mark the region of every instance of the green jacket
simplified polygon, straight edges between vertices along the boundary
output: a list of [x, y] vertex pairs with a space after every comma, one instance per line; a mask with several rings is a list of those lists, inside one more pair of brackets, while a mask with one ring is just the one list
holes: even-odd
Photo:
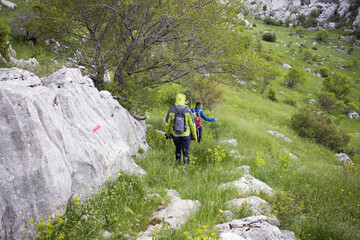
[[197, 138], [196, 129], [193, 117], [191, 111], [188, 107], [185, 106], [185, 102], [186, 98], [185, 95], [181, 94], [177, 94], [176, 99], [175, 105], [178, 106], [180, 105], [187, 109], [185, 113], [187, 128], [185, 132], [181, 134], [176, 134], [173, 129], [173, 123], [175, 116], [175, 108], [171, 107], [167, 114], [165, 121], [166, 123], [165, 128], [165, 132], [166, 136], [170, 137], [170, 133], [174, 136], [189, 136], [191, 133], [193, 138], [197, 141]]

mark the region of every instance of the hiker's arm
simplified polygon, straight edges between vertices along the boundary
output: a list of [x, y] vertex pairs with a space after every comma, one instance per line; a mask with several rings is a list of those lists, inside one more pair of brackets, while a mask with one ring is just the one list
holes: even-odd
[[165, 121], [165, 134], [168, 138], [170, 133], [170, 132], [173, 121], [173, 117], [171, 115], [170, 117], [171, 111], [171, 109], [170, 109], [167, 114]]
[[205, 120], [209, 122], [211, 122], [215, 121], [215, 118], [210, 118], [206, 116], [203, 110], [201, 110], [200, 113], [201, 117]]

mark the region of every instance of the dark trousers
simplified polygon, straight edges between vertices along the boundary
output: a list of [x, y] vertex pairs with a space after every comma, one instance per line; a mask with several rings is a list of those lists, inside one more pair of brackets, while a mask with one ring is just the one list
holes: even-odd
[[181, 151], [183, 155], [183, 160], [185, 164], [189, 164], [189, 151], [191, 140], [190, 134], [189, 136], [182, 136], [184, 137], [175, 136], [173, 137], [173, 141], [176, 148], [175, 155], [176, 155], [176, 159], [180, 165], [181, 162]]
[[197, 133], [197, 137], [199, 143], [202, 139], [202, 126], [201, 126], [196, 130]]

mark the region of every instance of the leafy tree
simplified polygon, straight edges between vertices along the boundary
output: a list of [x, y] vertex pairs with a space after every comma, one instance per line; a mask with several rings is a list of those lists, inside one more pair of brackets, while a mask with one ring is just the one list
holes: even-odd
[[305, 77], [305, 72], [304, 70], [296, 66], [289, 70], [285, 77], [285, 83], [284, 81], [285, 86], [286, 86], [290, 88], [295, 88], [296, 86], [297, 85], [305, 82], [306, 78]]
[[192, 77], [197, 73], [229, 73], [241, 78], [256, 75], [257, 64], [252, 64], [259, 59], [252, 51], [252, 38], [231, 29], [241, 23], [237, 17], [244, 7], [239, 0], [227, 1], [228, 2], [193, 0], [195, 1], [122, 0], [118, 1], [104, 0], [100, 2], [95, 0], [69, 1], [46, 0], [37, 0], [34, 9], [38, 13], [40, 25], [44, 34], [59, 41], [64, 47], [59, 50], [58, 54], [65, 58], [76, 56], [73, 60], [78, 64], [84, 66], [91, 72], [91, 76], [97, 87], [103, 88], [105, 84], [103, 78], [105, 71], [109, 69], [114, 72], [113, 94], [118, 95], [120, 101], [126, 108], [135, 110], [148, 101], [143, 99], [149, 91], [167, 83], [176, 82], [180, 83], [184, 79]]
[[321, 41], [324, 42], [328, 40], [329, 36], [329, 32], [327, 30], [323, 29], [319, 31], [316, 33], [316, 38]]
[[7, 61], [10, 61], [9, 55], [9, 51], [8, 34], [10, 33], [10, 29], [1, 19], [0, 22], [0, 53], [3, 58]]
[[186, 83], [189, 87], [189, 90], [185, 92], [186, 95], [188, 99], [192, 100], [193, 104], [194, 103], [198, 101], [202, 102], [204, 106], [208, 109], [210, 109], [217, 103], [221, 100], [223, 94], [223, 90], [220, 84], [209, 77], [206, 77], [201, 75], [197, 75], [197, 77], [188, 80]]
[[277, 65], [274, 64], [264, 68], [262, 75], [263, 77], [263, 81], [261, 89], [261, 94], [263, 94], [264, 93], [267, 86], [269, 86], [272, 81], [276, 79], [276, 77], [280, 76], [280, 73], [278, 69]]
[[348, 95], [352, 92], [353, 84], [353, 82], [346, 76], [338, 73], [334, 73], [324, 79], [323, 86], [324, 90], [334, 93], [337, 99], [342, 100]]

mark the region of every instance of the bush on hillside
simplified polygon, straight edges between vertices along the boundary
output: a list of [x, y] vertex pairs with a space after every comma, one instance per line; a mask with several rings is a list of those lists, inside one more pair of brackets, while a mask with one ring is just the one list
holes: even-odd
[[303, 24], [303, 25], [305, 28], [316, 27], [318, 26], [318, 22], [316, 18], [312, 17], [310, 17], [310, 18], [306, 20]]
[[331, 72], [329, 68], [327, 67], [322, 66], [320, 67], [319, 68], [319, 72], [322, 77], [325, 78], [329, 76]]
[[337, 100], [337, 99], [334, 93], [325, 91], [321, 91], [318, 95], [318, 100], [322, 109], [326, 110], [326, 111], [330, 109], [330, 107], [336, 104]]
[[268, 92], [268, 95], [267, 95], [269, 99], [273, 101], [277, 101], [277, 96], [275, 91], [271, 88], [270, 88]]
[[296, 66], [289, 70], [289, 72], [285, 76], [285, 80], [284, 85], [287, 87], [291, 88], [295, 88], [296, 86], [297, 85], [305, 82], [306, 78], [305, 77], [305, 72], [304, 70]]
[[267, 17], [263, 19], [264, 23], [268, 25], [270, 25], [279, 26], [278, 22], [273, 18], [271, 17]]
[[3, 23], [3, 21], [0, 21], [0, 53], [3, 58], [7, 61], [10, 61], [9, 56], [9, 50], [8, 35], [10, 32], [10, 27]]
[[315, 18], [318, 17], [319, 13], [318, 13], [317, 9], [313, 9], [313, 11], [312, 9], [310, 13], [311, 17]]
[[313, 56], [310, 50], [305, 49], [303, 52], [305, 62], [306, 61], [311, 60]]
[[316, 142], [328, 147], [332, 150], [338, 152], [342, 152], [346, 147], [350, 139], [346, 132], [340, 129], [335, 125], [327, 114], [319, 109], [313, 106], [308, 106], [302, 108], [296, 113], [292, 116], [291, 121], [291, 126], [297, 131], [300, 136], [315, 140]]
[[316, 38], [321, 41], [324, 42], [328, 40], [329, 36], [329, 32], [327, 30], [323, 29], [319, 31], [316, 33]]
[[267, 9], [267, 5], [264, 5], [263, 7], [263, 11], [266, 11]]
[[298, 22], [299, 20], [299, 24], [302, 24], [300, 25], [304, 24], [305, 20], [306, 22], [306, 16], [303, 14], [302, 13], [299, 17]]
[[254, 5], [256, 5], [257, 2], [255, 1], [253, 1], [249, 4]]
[[262, 40], [269, 42], [275, 42], [276, 40], [276, 34], [271, 32], [265, 32], [262, 36]]
[[360, 28], [357, 28], [353, 33], [354, 36], [358, 39], [360, 39]]
[[351, 79], [344, 75], [338, 73], [334, 73], [324, 79], [323, 86], [324, 90], [335, 94], [336, 98], [340, 100], [345, 99], [345, 97], [351, 93], [354, 85]]

